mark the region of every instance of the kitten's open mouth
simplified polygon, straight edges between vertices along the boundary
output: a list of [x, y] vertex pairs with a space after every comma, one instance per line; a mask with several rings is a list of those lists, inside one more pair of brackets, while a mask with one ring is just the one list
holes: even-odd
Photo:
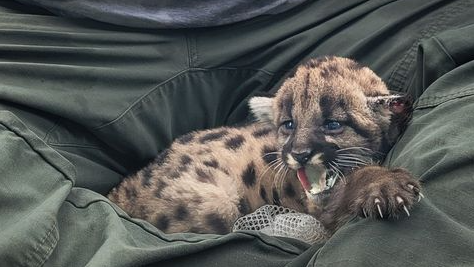
[[326, 170], [325, 166], [319, 166], [307, 165], [309, 166], [302, 167], [297, 170], [297, 176], [301, 184], [305, 191], [306, 191], [312, 195], [316, 195], [325, 190], [327, 190], [334, 186], [336, 178], [330, 176]]

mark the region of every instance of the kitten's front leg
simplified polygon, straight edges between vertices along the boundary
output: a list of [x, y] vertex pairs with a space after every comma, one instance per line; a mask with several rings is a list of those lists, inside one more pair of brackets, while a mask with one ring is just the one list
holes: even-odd
[[346, 177], [345, 181], [340, 181], [333, 189], [333, 191], [325, 202], [318, 219], [324, 224], [328, 231], [334, 232], [349, 220], [355, 216], [369, 217], [382, 219], [387, 218], [395, 218], [401, 215], [409, 216], [414, 204], [421, 199], [420, 184], [407, 170], [400, 168], [389, 169], [385, 167], [377, 166], [368, 166], [356, 170]]

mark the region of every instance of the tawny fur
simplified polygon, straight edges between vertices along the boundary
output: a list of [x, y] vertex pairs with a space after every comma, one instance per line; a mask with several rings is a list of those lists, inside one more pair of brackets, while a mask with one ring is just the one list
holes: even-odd
[[[371, 97], [389, 97], [389, 92], [382, 80], [369, 69], [361, 66], [351, 60], [337, 57], [326, 57], [310, 60], [297, 68], [293, 75], [287, 78], [273, 98], [256, 97], [250, 100], [250, 108], [260, 122], [238, 128], [226, 127], [190, 133], [177, 139], [164, 153], [146, 167], [128, 178], [110, 192], [108, 197], [133, 217], [145, 219], [165, 232], [227, 233], [236, 219], [265, 204], [281, 205], [316, 216], [331, 233], [353, 216], [364, 213], [376, 218], [380, 208], [388, 216], [397, 216], [405, 209], [411, 209], [419, 192], [419, 183], [406, 171], [390, 170], [376, 165], [353, 170], [344, 169], [346, 182], [338, 181], [332, 189], [326, 191], [323, 197], [309, 199], [296, 177], [295, 170], [309, 164], [321, 164], [322, 157], [329, 164], [331, 155], [341, 148], [362, 147], [374, 152], [373, 158], [379, 157], [392, 145], [407, 120], [399, 118], [408, 115], [408, 109], [393, 113], [389, 106], [380, 101], [371, 101]], [[341, 133], [328, 133], [324, 127], [328, 121], [340, 121], [345, 127]], [[311, 151], [311, 157], [306, 164], [295, 160], [294, 155], [302, 151]], [[282, 126], [290, 119], [296, 127], [290, 130]], [[375, 199], [380, 199], [377, 205], [373, 204]]]

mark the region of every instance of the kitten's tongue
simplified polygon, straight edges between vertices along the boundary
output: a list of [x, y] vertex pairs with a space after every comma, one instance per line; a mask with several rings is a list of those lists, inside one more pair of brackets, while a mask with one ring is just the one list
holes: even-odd
[[308, 167], [303, 167], [297, 170], [297, 176], [304, 190], [312, 194], [316, 194], [322, 191], [325, 187], [325, 183], [326, 183], [325, 179], [326, 175], [325, 168], [321, 167], [322, 168], [317, 168], [314, 166], [306, 166]]

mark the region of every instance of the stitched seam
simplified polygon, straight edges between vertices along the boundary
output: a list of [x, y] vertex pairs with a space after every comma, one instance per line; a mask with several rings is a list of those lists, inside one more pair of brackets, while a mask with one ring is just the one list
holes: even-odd
[[191, 67], [197, 66], [198, 64], [198, 57], [197, 42], [194, 36], [193, 36], [191, 40], [192, 50], [191, 50], [193, 58], [192, 57], [192, 61], [193, 65]]
[[57, 242], [57, 238], [53, 236], [54, 241], [48, 242], [51, 244], [45, 244], [48, 246], [44, 249], [42, 254], [40, 254], [40, 246], [44, 244], [47, 240], [50, 240], [50, 236], [57, 231], [57, 227], [54, 223], [51, 228], [38, 244], [37, 243], [34, 250], [34, 255], [35, 253], [38, 259], [38, 264], [35, 266], [43, 266], [51, 252]]
[[[192, 241], [185, 239], [168, 239], [162, 236], [158, 235], [143, 227], [136, 222], [127, 217], [124, 216], [116, 212], [113, 205], [107, 201], [100, 199], [92, 201], [88, 203], [84, 206], [80, 206], [71, 201], [66, 199], [65, 202], [67, 202], [76, 208], [82, 209], [83, 208], [88, 208], [90, 205], [102, 202], [110, 206], [119, 217], [139, 227], [144, 230], [148, 233], [164, 241], [169, 242], [184, 242], [192, 244], [202, 242], [210, 239], [209, 237], [200, 240]], [[254, 237], [259, 239], [263, 243], [267, 245], [289, 254], [296, 255], [300, 255], [294, 252], [277, 246], [273, 244], [270, 244], [257, 235], [253, 235], [249, 233], [245, 232], [238, 232], [238, 234], [242, 234]], [[219, 239], [224, 235], [217, 235], [214, 239]]]
[[44, 136], [43, 139], [46, 142], [48, 142], [49, 136], [59, 125], [59, 123], [61, 119], [59, 117], [54, 123], [52, 127], [50, 127]]
[[458, 65], [454, 59], [448, 51], [445, 46], [442, 42], [441, 40], [440, 40], [436, 37], [433, 38], [434, 40], [439, 46], [446, 55], [452, 62], [453, 64], [457, 66]]
[[190, 42], [191, 42], [190, 38], [188, 34], [185, 35], [186, 40], [187, 56], [188, 64], [188, 68], [191, 68], [193, 64], [192, 61], [192, 57], [191, 46]]
[[101, 150], [103, 149], [93, 146], [83, 145], [71, 143], [49, 143], [47, 144], [51, 146], [62, 147], [68, 147], [81, 148], [88, 149]]
[[433, 36], [435, 33], [440, 31], [442, 27], [446, 27], [447, 22], [451, 19], [457, 14], [464, 10], [464, 5], [467, 4], [461, 1], [455, 5], [448, 8], [438, 16], [432, 18], [432, 22], [428, 26], [421, 30], [416, 41], [415, 41], [395, 67], [390, 76], [388, 80], [388, 83], [393, 90], [402, 91], [406, 88], [411, 67], [416, 58], [415, 56], [422, 39], [425, 39]]
[[472, 96], [474, 92], [474, 88], [468, 88], [470, 89], [463, 90], [459, 92], [454, 93], [440, 96], [436, 96], [436, 95], [424, 97], [423, 98], [419, 100], [417, 107], [415, 107], [415, 110], [420, 109], [426, 108], [434, 106], [439, 105], [448, 101], [453, 100], [460, 97]]
[[233, 71], [251, 71], [260, 72], [270, 76], [275, 74], [267, 70], [260, 69], [242, 68], [235, 68], [229, 67], [227, 68], [189, 68], [181, 71], [171, 77], [160, 83], [154, 87], [149, 91], [141, 96], [130, 105], [114, 119], [101, 125], [95, 127], [91, 130], [99, 130], [103, 128], [113, 124], [118, 121], [122, 118], [132, 109], [136, 106], [140, 104], [145, 98], [156, 91], [164, 85], [185, 74], [189, 72], [204, 71], [226, 70]]
[[[66, 179], [72, 183], [73, 181], [74, 180], [59, 167], [49, 161], [49, 159], [45, 156], [32, 145], [29, 140], [24, 137], [14, 129], [7, 125], [2, 122], [0, 122], [0, 124], [4, 126], [7, 129], [12, 132], [23, 140], [27, 143], [31, 150], [32, 150], [43, 159], [43, 161], [47, 163], [57, 171], [63, 175]], [[67, 160], [58, 153], [59, 156], [63, 158], [63, 160]]]

